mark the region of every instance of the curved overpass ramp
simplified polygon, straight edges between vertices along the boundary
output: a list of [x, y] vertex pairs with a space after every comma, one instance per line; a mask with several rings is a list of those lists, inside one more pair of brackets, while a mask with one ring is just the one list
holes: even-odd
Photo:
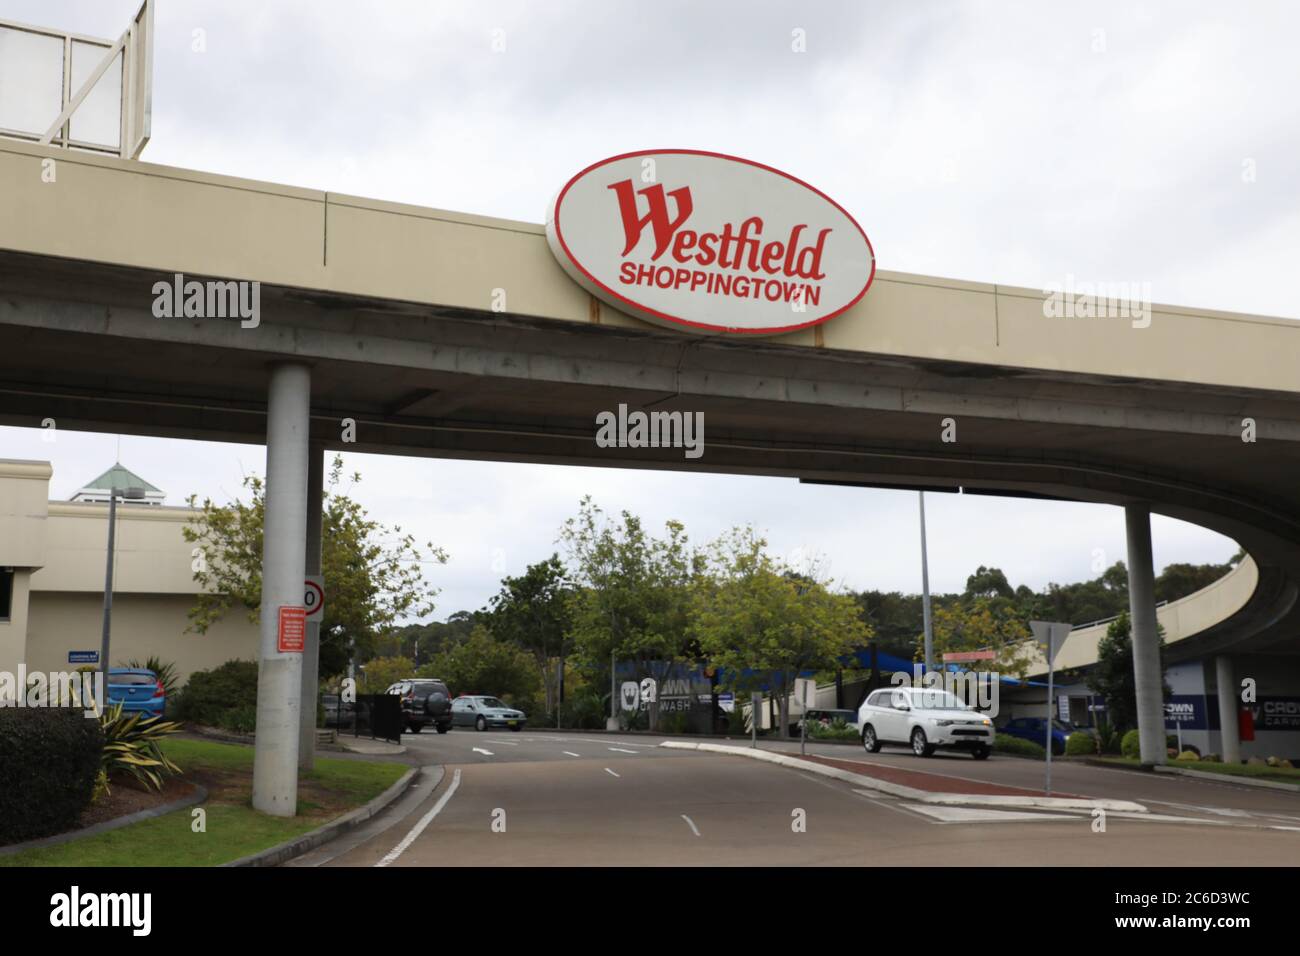
[[[1300, 322], [1156, 305], [1145, 324], [1122, 318], [1049, 318], [1041, 291], [880, 271], [863, 302], [824, 326], [766, 340], [689, 336], [647, 325], [590, 298], [553, 261], [540, 226], [3, 142], [0, 147], [0, 422], [33, 427], [52, 417], [59, 427], [260, 443], [265, 440], [268, 368], [288, 359], [311, 367], [311, 439], [325, 447], [382, 453], [775, 475], [810, 481], [1051, 497], [1143, 507], [1217, 530], [1240, 542], [1255, 561], [1224, 584], [1223, 618], [1189, 616], [1174, 654], [1293, 648], [1300, 621], [1296, 600], [1300, 576]], [[703, 412], [707, 426], [704, 457], [687, 461], [679, 449], [602, 449], [594, 446], [594, 415], [622, 404], [659, 411]], [[260, 321], [156, 317], [154, 283], [190, 278], [260, 282]], [[341, 420], [356, 422], [356, 443], [341, 443]], [[1245, 418], [1253, 419], [1257, 441], [1242, 442]], [[957, 440], [944, 441], [949, 418]]]

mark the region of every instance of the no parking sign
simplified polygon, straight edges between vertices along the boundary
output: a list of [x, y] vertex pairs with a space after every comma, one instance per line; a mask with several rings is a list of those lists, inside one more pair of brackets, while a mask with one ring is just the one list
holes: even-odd
[[306, 578], [303, 604], [308, 619], [318, 619], [322, 618], [325, 599], [323, 587], [323, 575], [313, 575]]

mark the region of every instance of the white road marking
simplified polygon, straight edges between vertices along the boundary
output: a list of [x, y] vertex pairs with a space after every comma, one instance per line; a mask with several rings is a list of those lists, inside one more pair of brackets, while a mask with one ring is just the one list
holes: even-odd
[[568, 751], [561, 751], [566, 755], [574, 757], [580, 757], [580, 754]]
[[681, 817], [688, 824], [695, 836], [699, 837], [701, 835], [695, 824], [689, 816], [682, 814]]
[[518, 743], [501, 740], [497, 742], [497, 745], [518, 746]]
[[615, 777], [619, 777], [621, 776], [610, 768], [604, 768], [606, 772]]
[[1193, 810], [1223, 816], [1248, 818], [1252, 816], [1250, 812], [1236, 809], [1194, 805], [1164, 801], [1151, 801], [1161, 804], [1186, 810]]
[[490, 751], [483, 748], [478, 747], [474, 747], [472, 751], [488, 756], [492, 756], [495, 754]]
[[378, 867], [385, 867], [397, 860], [442, 810], [458, 787], [461, 779], [461, 769], [454, 770], [453, 779], [447, 790], [429, 812], [425, 814], [401, 842], [374, 866]]
[[638, 753], [637, 751], [616, 747], [608, 747], [609, 751], [618, 752], [634, 755]]
[[1063, 814], [1038, 813], [922, 804], [902, 804], [908, 809], [932, 818], [940, 823], [987, 823], [1077, 820], [1077, 817]]

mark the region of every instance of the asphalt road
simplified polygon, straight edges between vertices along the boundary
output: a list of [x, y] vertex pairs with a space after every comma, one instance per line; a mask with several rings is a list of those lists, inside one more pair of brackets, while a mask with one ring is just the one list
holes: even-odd
[[[1091, 796], [1138, 800], [1152, 810], [1145, 819], [1110, 812], [1100, 833], [1090, 813], [935, 807], [856, 788], [847, 783], [746, 758], [658, 748], [654, 737], [548, 732], [475, 732], [458, 729], [446, 735], [405, 736], [411, 762], [430, 768], [409, 796], [361, 830], [300, 860], [294, 865], [401, 866], [456, 865], [949, 865], [1226, 866], [1293, 865], [1300, 856], [1300, 795], [1076, 765], [1055, 767], [1053, 788]], [[957, 755], [923, 760], [900, 751], [869, 755], [857, 748], [820, 745], [809, 752], [1024, 787], [1042, 786], [1042, 764], [997, 756], [984, 763]], [[771, 749], [798, 751], [796, 742], [768, 744]]]

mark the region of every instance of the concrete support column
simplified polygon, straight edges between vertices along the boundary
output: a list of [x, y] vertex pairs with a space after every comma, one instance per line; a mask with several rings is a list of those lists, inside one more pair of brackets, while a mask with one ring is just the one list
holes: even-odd
[[1221, 727], [1221, 755], [1224, 763], [1240, 764], [1238, 688], [1231, 659], [1225, 655], [1218, 655], [1216, 659], [1216, 680], [1220, 727]]
[[1141, 764], [1150, 766], [1165, 763], [1167, 758], [1165, 739], [1163, 688], [1157, 623], [1149, 507], [1142, 505], [1130, 505], [1125, 507], [1131, 628]]
[[300, 364], [276, 364], [271, 371], [268, 394], [267, 427], [267, 455], [260, 627], [260, 655], [252, 805], [255, 809], [275, 816], [292, 816], [296, 814], [303, 652], [279, 650], [280, 609], [303, 607], [307, 513], [308, 436], [310, 400], [310, 369]]
[[[322, 614], [307, 619], [302, 669], [301, 696], [302, 705], [298, 763], [300, 770], [311, 771], [314, 767], [316, 724], [316, 703], [319, 686], [319, 642]], [[324, 447], [313, 443], [309, 448], [308, 468], [305, 564], [305, 575], [320, 575], [322, 566], [322, 511], [323, 499]]]

